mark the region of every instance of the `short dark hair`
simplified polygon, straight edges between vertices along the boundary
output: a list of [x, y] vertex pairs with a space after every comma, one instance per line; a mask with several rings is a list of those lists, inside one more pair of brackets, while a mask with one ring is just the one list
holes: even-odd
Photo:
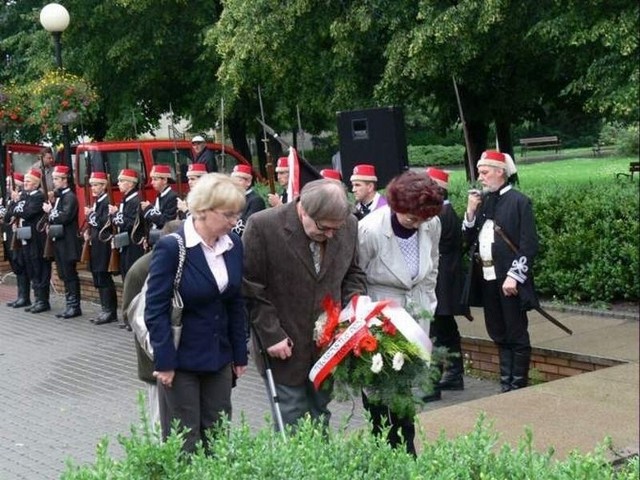
[[414, 215], [422, 219], [427, 219], [438, 215], [442, 209], [443, 197], [441, 190], [435, 181], [432, 180], [425, 172], [407, 171], [392, 179], [387, 188], [386, 194], [390, 209], [397, 213]]

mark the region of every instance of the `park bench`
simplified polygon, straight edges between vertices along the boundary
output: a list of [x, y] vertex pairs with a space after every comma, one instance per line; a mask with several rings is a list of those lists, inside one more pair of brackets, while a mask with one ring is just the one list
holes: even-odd
[[561, 140], [556, 136], [546, 136], [542, 137], [524, 138], [519, 140], [521, 147], [521, 156], [525, 157], [528, 150], [540, 148], [540, 149], [549, 148], [553, 148], [556, 154], [559, 154], [561, 147]]
[[617, 180], [620, 176], [624, 176], [630, 178], [630, 180], [633, 180], [635, 172], [640, 172], [640, 162], [630, 162], [629, 167], [629, 172], [621, 172], [614, 174]]
[[615, 145], [607, 145], [603, 143], [597, 143], [592, 147], [593, 157], [597, 157], [611, 153], [615, 151]]

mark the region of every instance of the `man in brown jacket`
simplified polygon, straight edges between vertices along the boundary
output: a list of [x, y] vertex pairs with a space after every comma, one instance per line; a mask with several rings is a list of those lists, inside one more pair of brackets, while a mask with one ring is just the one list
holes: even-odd
[[[357, 264], [357, 219], [352, 215], [344, 187], [333, 180], [315, 180], [304, 186], [298, 199], [276, 209], [269, 209], [256, 213], [250, 218], [243, 236], [245, 254], [244, 267], [244, 291], [248, 303], [254, 348], [254, 352], [258, 352], [255, 336], [259, 336], [270, 358], [284, 424], [292, 425], [307, 413], [328, 425], [330, 413], [327, 407], [331, 399], [329, 389], [315, 390], [307, 376], [319, 353], [312, 338], [315, 322], [322, 311], [321, 302], [327, 295], [346, 304], [353, 295], [365, 293], [364, 274]], [[254, 354], [259, 368], [264, 377], [264, 369], [259, 354]]]

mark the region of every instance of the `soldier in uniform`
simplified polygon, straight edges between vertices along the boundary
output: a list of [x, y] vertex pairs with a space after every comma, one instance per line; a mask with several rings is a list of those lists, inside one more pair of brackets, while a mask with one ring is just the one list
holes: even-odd
[[463, 375], [464, 371], [461, 347], [461, 337], [454, 315], [469, 315], [469, 308], [461, 302], [464, 273], [462, 267], [462, 235], [459, 217], [448, 199], [448, 173], [442, 170], [434, 168], [427, 168], [426, 173], [442, 190], [444, 199], [443, 208], [438, 216], [442, 227], [439, 243], [439, 262], [436, 289], [437, 305], [431, 327], [431, 335], [435, 338], [434, 345], [446, 347], [450, 353], [454, 354], [448, 361], [440, 381], [437, 385], [433, 397], [427, 397], [431, 400], [440, 399], [442, 390], [464, 390], [464, 384]]
[[[123, 169], [118, 176], [118, 187], [122, 194], [122, 199], [119, 206], [109, 205], [109, 212], [112, 216], [112, 222], [117, 228], [118, 232], [114, 241], [121, 235], [127, 238], [126, 244], [120, 248], [120, 271], [123, 281], [128, 271], [136, 260], [144, 254], [144, 250], [143, 243], [145, 239], [144, 230], [144, 220], [141, 214], [139, 192], [137, 188], [138, 184], [138, 175], [136, 171], [131, 169]], [[129, 324], [125, 322], [119, 326], [131, 331]]]
[[374, 165], [366, 164], [359, 164], [354, 167], [352, 175], [350, 179], [352, 185], [352, 189], [356, 202], [356, 215], [360, 220], [371, 212], [387, 204], [386, 198], [377, 192], [377, 177]]
[[144, 229], [141, 214], [139, 193], [137, 188], [138, 184], [138, 175], [136, 171], [131, 169], [123, 169], [118, 176], [118, 187], [122, 194], [122, 200], [119, 206], [109, 205], [109, 212], [113, 217], [112, 222], [117, 228], [119, 234], [128, 233], [128, 244], [120, 248], [120, 272], [123, 280], [132, 264], [145, 253], [142, 244], [144, 235], [142, 231]]
[[251, 166], [242, 164], [237, 164], [232, 171], [231, 175], [236, 181], [242, 185], [245, 190], [245, 199], [246, 201], [244, 210], [241, 216], [237, 221], [236, 225], [233, 229], [234, 232], [241, 236], [244, 231], [248, 218], [255, 213], [266, 208], [264, 201], [252, 188], [253, 178], [253, 172]]
[[143, 213], [143, 217], [149, 226], [149, 240], [159, 237], [160, 231], [166, 222], [176, 219], [177, 215], [177, 207], [178, 195], [169, 184], [171, 173], [169, 165], [153, 165], [150, 176], [152, 185], [157, 194], [155, 202], [153, 205], [148, 201], [141, 201], [140, 206]]
[[53, 168], [52, 177], [55, 190], [53, 191], [55, 202], [53, 206], [46, 201], [43, 205], [43, 210], [48, 214], [49, 228], [48, 234], [52, 241], [58, 276], [65, 286], [65, 310], [55, 317], [68, 319], [82, 315], [80, 304], [81, 300], [80, 283], [76, 265], [80, 257], [80, 245], [78, 231], [78, 201], [74, 191], [68, 186], [69, 166], [58, 165]]
[[267, 200], [270, 206], [273, 207], [288, 203], [288, 194], [287, 190], [289, 181], [289, 172], [288, 157], [280, 157], [277, 162], [276, 168], [275, 169], [277, 181], [282, 189], [281, 195], [269, 193]]
[[95, 199], [94, 204], [90, 207], [85, 205], [85, 214], [89, 228], [85, 233], [91, 241], [90, 260], [89, 264], [94, 286], [98, 291], [102, 312], [90, 321], [97, 325], [113, 322], [117, 320], [117, 297], [116, 290], [112, 275], [109, 271], [109, 265], [111, 253], [111, 231], [105, 232], [111, 225], [109, 213], [108, 195], [106, 191], [108, 180], [106, 173], [102, 172], [92, 172], [89, 181], [91, 187], [92, 195]]
[[33, 313], [39, 313], [51, 310], [49, 301], [50, 293], [51, 261], [44, 258], [44, 247], [46, 240], [46, 215], [43, 210], [45, 199], [44, 193], [39, 188], [42, 176], [40, 169], [32, 169], [25, 174], [23, 194], [14, 193], [12, 198], [17, 202], [13, 213], [19, 218], [19, 227], [16, 233], [21, 244], [20, 253], [22, 261], [26, 267], [27, 275], [31, 280], [35, 299], [35, 303], [24, 310]]
[[[471, 268], [475, 278], [471, 283], [480, 295], [488, 334], [498, 347], [501, 390], [505, 392], [527, 386], [531, 348], [526, 310], [539, 306], [533, 284], [532, 274], [533, 262], [538, 250], [538, 240], [531, 200], [520, 192], [516, 191], [508, 181], [516, 172], [515, 164], [509, 155], [490, 150], [483, 153], [477, 164], [479, 179], [483, 186], [483, 192], [470, 191], [463, 226], [463, 233], [472, 251], [476, 251], [477, 268]], [[515, 254], [512, 250], [511, 245], [518, 250]]]
[[325, 169], [322, 169], [320, 172], [321, 177], [326, 179], [335, 180], [341, 182], [342, 182], [342, 177], [341, 173], [337, 170], [333, 169], [327, 169], [329, 168]]
[[[206, 166], [203, 164], [190, 164], [186, 174], [190, 190], [194, 188], [198, 181], [202, 176], [207, 174]], [[187, 201], [182, 199], [178, 198], [177, 202], [178, 214], [179, 219], [183, 220], [188, 216], [189, 212]]]
[[16, 277], [17, 289], [17, 299], [7, 303], [7, 306], [15, 308], [27, 307], [31, 305], [30, 294], [30, 280], [27, 274], [26, 266], [19, 250], [14, 250], [11, 248], [14, 243], [14, 234], [13, 230], [16, 219], [14, 215], [14, 210], [18, 202], [12, 198], [16, 192], [16, 198], [20, 198], [24, 182], [24, 175], [14, 171], [13, 177], [7, 177], [7, 198], [6, 205], [1, 206], [4, 212], [2, 215], [3, 221], [2, 231], [3, 233], [3, 243], [4, 251], [9, 262], [10, 266]]

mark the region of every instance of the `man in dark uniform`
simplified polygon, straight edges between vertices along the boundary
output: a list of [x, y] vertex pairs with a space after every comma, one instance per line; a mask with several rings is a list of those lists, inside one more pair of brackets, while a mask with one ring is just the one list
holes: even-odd
[[16, 277], [17, 289], [17, 299], [6, 304], [10, 307], [17, 308], [27, 307], [31, 305], [30, 294], [30, 280], [27, 274], [26, 266], [19, 250], [14, 250], [11, 248], [14, 243], [13, 238], [14, 234], [13, 230], [14, 224], [17, 220], [14, 214], [14, 210], [17, 204], [13, 199], [14, 192], [18, 194], [18, 199], [23, 187], [24, 175], [14, 171], [13, 177], [7, 176], [7, 198], [6, 204], [1, 208], [4, 210], [2, 231], [3, 233], [3, 243], [4, 251], [9, 262], [10, 266]]
[[[502, 392], [527, 387], [531, 348], [526, 311], [538, 305], [532, 278], [533, 261], [538, 249], [538, 240], [531, 200], [513, 188], [508, 179], [517, 173], [511, 156], [495, 151], [485, 151], [478, 162], [479, 179], [483, 186], [483, 192], [470, 191], [463, 227], [463, 233], [475, 254], [479, 267], [472, 269], [479, 281], [471, 284], [479, 286], [488, 334], [499, 349], [500, 380]], [[509, 242], [518, 250], [514, 254]]]
[[17, 235], [21, 243], [20, 254], [28, 275], [31, 280], [35, 299], [35, 303], [24, 310], [34, 313], [39, 313], [51, 310], [49, 301], [51, 272], [51, 261], [44, 258], [44, 247], [46, 240], [46, 215], [43, 210], [45, 199], [44, 194], [39, 188], [42, 176], [41, 170], [33, 169], [25, 174], [24, 191], [20, 196], [15, 192], [13, 198], [18, 202], [13, 213], [19, 218]]
[[442, 170], [434, 168], [428, 168], [426, 172], [442, 189], [444, 199], [443, 208], [438, 216], [442, 227], [439, 243], [439, 262], [436, 289], [437, 305], [433, 321], [431, 325], [431, 334], [435, 340], [434, 345], [446, 347], [449, 353], [454, 354], [448, 361], [440, 381], [436, 386], [435, 399], [439, 399], [442, 390], [464, 390], [464, 384], [463, 375], [464, 371], [461, 347], [461, 337], [454, 315], [469, 315], [469, 308], [461, 302], [463, 283], [462, 254], [462, 233], [460, 227], [460, 218], [455, 211], [448, 198], [448, 173]]
[[177, 207], [178, 195], [169, 184], [171, 173], [169, 165], [153, 165], [150, 175], [152, 185], [157, 194], [156, 200], [153, 205], [148, 201], [142, 201], [140, 204], [143, 214], [143, 216], [149, 227], [149, 238], [151, 245], [159, 236], [160, 230], [163, 228], [166, 222], [176, 219], [177, 215]]
[[246, 199], [245, 208], [233, 229], [234, 232], [241, 236], [244, 231], [247, 221], [251, 215], [266, 208], [264, 200], [252, 189], [253, 177], [253, 172], [251, 166], [243, 164], [236, 164], [231, 175], [245, 190], [245, 197]]
[[[122, 200], [119, 206], [109, 205], [109, 211], [112, 216], [112, 222], [117, 227], [118, 233], [114, 239], [115, 242], [119, 235], [126, 237], [128, 243], [120, 247], [120, 272], [124, 282], [127, 273], [135, 261], [144, 254], [144, 249], [143, 244], [145, 239], [144, 232], [144, 220], [141, 214], [139, 193], [137, 189], [138, 181], [138, 175], [136, 171], [131, 169], [123, 169], [118, 176], [118, 186], [122, 194]], [[119, 326], [131, 331], [129, 324], [125, 322]]]
[[98, 290], [101, 307], [101, 313], [90, 321], [97, 325], [109, 323], [117, 320], [117, 295], [112, 273], [108, 271], [111, 254], [111, 221], [109, 215], [108, 195], [106, 191], [108, 180], [106, 173], [102, 172], [92, 172], [89, 181], [91, 187], [92, 195], [95, 199], [93, 206], [85, 206], [85, 214], [89, 228], [84, 234], [89, 237], [91, 245], [89, 268], [92, 274], [94, 288]]
[[207, 148], [204, 137], [200, 135], [197, 135], [192, 138], [193, 158], [193, 164], [205, 164], [208, 173], [217, 172], [217, 167], [215, 158], [213, 152]]
[[276, 193], [273, 194], [269, 193], [267, 199], [270, 206], [273, 207], [288, 203], [288, 194], [289, 172], [288, 157], [279, 157], [277, 163], [275, 170], [277, 182], [282, 189], [280, 196]]
[[54, 196], [55, 202], [53, 206], [46, 201], [43, 205], [43, 211], [48, 214], [49, 228], [48, 234], [53, 243], [54, 255], [58, 276], [65, 286], [65, 310], [55, 317], [68, 319], [82, 315], [80, 304], [81, 300], [80, 285], [76, 264], [80, 258], [80, 246], [78, 232], [78, 201], [75, 194], [68, 185], [69, 166], [58, 165], [53, 168], [52, 176], [54, 187]]
[[137, 189], [138, 181], [138, 175], [136, 171], [131, 169], [123, 169], [118, 176], [118, 186], [122, 194], [122, 200], [118, 207], [110, 204], [109, 211], [113, 217], [112, 222], [118, 229], [118, 233], [128, 233], [128, 244], [120, 248], [120, 271], [123, 281], [131, 265], [145, 253], [142, 244], [144, 227], [141, 214], [139, 193]]

